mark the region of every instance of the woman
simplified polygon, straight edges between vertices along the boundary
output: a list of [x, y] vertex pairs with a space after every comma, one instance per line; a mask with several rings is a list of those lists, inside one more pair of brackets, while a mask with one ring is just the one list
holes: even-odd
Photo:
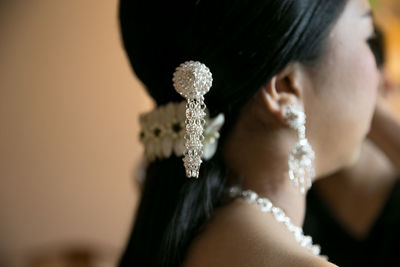
[[[133, 69], [157, 105], [154, 110], [141, 116], [142, 133], [141, 137], [149, 163], [140, 201], [129, 242], [118, 266], [335, 266], [319, 255], [318, 247], [301, 231], [305, 206], [305, 193], [312, 181], [355, 162], [371, 121], [377, 94], [378, 76], [376, 64], [368, 43], [373, 34], [373, 28], [368, 0], [306, 0], [300, 1], [278, 0], [231, 1], [160, 1], [152, 2], [120, 0], [120, 19], [123, 43]], [[209, 118], [205, 127], [204, 152], [188, 153], [187, 144], [201, 139], [183, 138], [182, 127], [188, 137], [192, 128], [202, 132], [201, 125], [194, 126], [187, 120], [190, 129], [184, 128], [182, 114], [186, 118], [203, 113], [193, 107], [203, 106], [201, 97], [194, 101], [179, 85], [179, 80], [194, 80], [202, 85], [211, 83], [210, 72], [212, 73], [212, 87], [204, 98]], [[199, 163], [197, 156], [205, 153], [199, 172], [190, 163]], [[188, 69], [201, 75], [180, 76]], [[186, 142], [184, 165], [182, 161], [182, 140]], [[191, 104], [187, 107], [175, 103], [185, 101], [182, 94]], [[202, 87], [201, 96], [208, 90]]]

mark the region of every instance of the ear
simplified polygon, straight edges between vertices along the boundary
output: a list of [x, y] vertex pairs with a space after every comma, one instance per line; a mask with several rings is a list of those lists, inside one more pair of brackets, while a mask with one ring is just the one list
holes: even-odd
[[263, 86], [261, 92], [262, 102], [269, 111], [280, 121], [285, 124], [285, 120], [284, 113], [287, 105], [294, 105], [303, 108], [303, 96], [305, 83], [304, 82], [304, 73], [300, 65], [296, 63], [293, 63], [285, 68], [285, 69], [278, 74], [273, 77], [268, 83]]

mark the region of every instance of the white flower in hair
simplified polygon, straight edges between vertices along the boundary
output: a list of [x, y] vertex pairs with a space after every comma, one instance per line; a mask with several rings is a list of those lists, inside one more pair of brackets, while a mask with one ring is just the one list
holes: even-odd
[[[145, 150], [145, 155], [148, 161], [152, 161], [157, 158], [160, 159], [169, 158], [173, 153], [177, 156], [182, 156], [185, 148], [185, 141], [184, 137], [185, 133], [185, 118], [186, 102], [175, 103], [171, 102], [167, 104], [159, 107], [150, 112], [146, 113], [140, 115], [139, 120], [141, 128], [140, 137], [140, 141], [144, 144]], [[224, 121], [224, 116], [221, 112], [216, 118], [210, 119], [206, 118], [206, 124], [204, 134], [204, 151], [203, 158], [207, 160], [211, 158], [215, 154], [218, 143], [219, 135], [219, 131], [223, 125]]]
[[140, 123], [141, 127], [140, 140], [145, 146], [145, 155], [148, 160], [152, 161], [156, 158], [167, 158], [171, 156], [172, 152], [179, 154], [183, 153], [184, 146], [184, 142], [182, 141], [184, 133], [184, 117], [185, 103], [181, 103], [179, 104], [171, 102], [164, 106], [161, 106], [151, 112], [140, 115]]
[[216, 117], [212, 119], [207, 121], [206, 124], [204, 135], [205, 139], [204, 140], [204, 148], [203, 158], [207, 160], [211, 158], [215, 153], [217, 148], [218, 142], [218, 140], [220, 136], [219, 132], [222, 127], [224, 123], [224, 114], [221, 113]]

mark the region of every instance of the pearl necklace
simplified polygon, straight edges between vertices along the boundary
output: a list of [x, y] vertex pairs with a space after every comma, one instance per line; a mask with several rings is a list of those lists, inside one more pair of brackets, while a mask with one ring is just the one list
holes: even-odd
[[289, 217], [285, 214], [283, 210], [278, 207], [274, 206], [271, 201], [267, 198], [263, 198], [259, 197], [257, 193], [251, 190], [244, 190], [243, 192], [239, 186], [233, 186], [228, 189], [228, 193], [231, 198], [235, 198], [239, 196], [249, 203], [256, 203], [260, 208], [262, 212], [272, 213], [274, 217], [278, 222], [283, 223], [290, 232], [292, 232], [296, 240], [300, 245], [308, 250], [315, 255], [319, 256], [327, 260], [328, 260], [327, 256], [323, 255], [319, 255], [321, 250], [319, 245], [314, 245], [312, 241], [312, 237], [304, 235], [302, 228], [294, 225]]

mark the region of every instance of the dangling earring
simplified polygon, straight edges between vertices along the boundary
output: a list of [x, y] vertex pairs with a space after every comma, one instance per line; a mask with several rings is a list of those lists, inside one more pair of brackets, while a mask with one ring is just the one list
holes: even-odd
[[312, 183], [312, 179], [315, 175], [314, 164], [315, 154], [305, 135], [306, 127], [305, 129], [306, 117], [305, 112], [298, 107], [292, 105], [288, 105], [285, 110], [285, 114], [284, 114], [286, 121], [290, 128], [291, 128], [297, 131], [298, 140], [295, 146], [291, 151], [288, 158], [289, 173], [289, 177], [296, 187], [298, 187], [301, 193], [301, 194], [305, 194], [306, 191], [311, 188]]

